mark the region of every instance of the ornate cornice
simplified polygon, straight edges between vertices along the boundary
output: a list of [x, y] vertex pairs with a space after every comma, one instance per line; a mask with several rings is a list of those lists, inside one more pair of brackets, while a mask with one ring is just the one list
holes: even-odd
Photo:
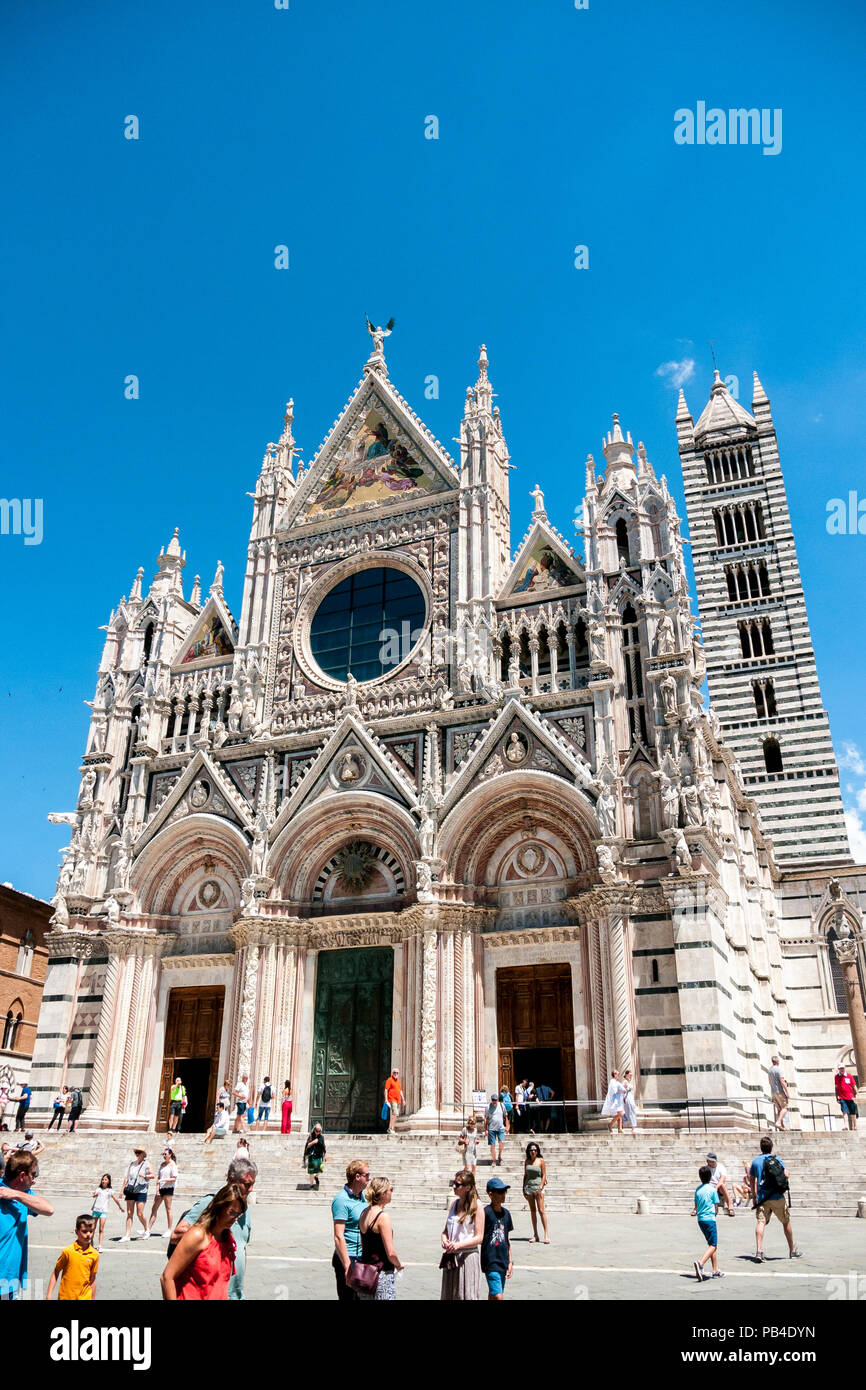
[[162, 959], [162, 970], [188, 970], [204, 968], [210, 968], [233, 969], [236, 958], [232, 953], [214, 954], [183, 956], [167, 956]]
[[495, 949], [516, 946], [531, 946], [572, 942], [580, 942], [584, 937], [584, 925], [563, 925], [485, 933], [482, 938], [485, 948]]

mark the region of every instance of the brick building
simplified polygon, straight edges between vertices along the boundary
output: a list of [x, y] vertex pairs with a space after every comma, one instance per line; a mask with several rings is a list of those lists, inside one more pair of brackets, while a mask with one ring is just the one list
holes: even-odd
[[0, 1081], [17, 1083], [28, 1079], [36, 1035], [47, 964], [47, 951], [44, 938], [52, 912], [51, 904], [3, 884], [0, 888]]

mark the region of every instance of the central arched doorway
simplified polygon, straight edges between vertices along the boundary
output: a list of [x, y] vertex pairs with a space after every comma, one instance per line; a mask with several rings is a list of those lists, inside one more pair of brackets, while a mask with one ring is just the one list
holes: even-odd
[[325, 950], [318, 954], [317, 969], [309, 1127], [321, 1122], [325, 1132], [374, 1133], [381, 1129], [380, 1119], [384, 1082], [391, 1068], [394, 950], [390, 947], [375, 947], [359, 949]]

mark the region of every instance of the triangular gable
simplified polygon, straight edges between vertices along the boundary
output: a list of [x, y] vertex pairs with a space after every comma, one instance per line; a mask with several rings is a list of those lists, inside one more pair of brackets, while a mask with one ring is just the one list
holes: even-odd
[[316, 521], [361, 507], [378, 507], [410, 500], [459, 487], [459, 476], [453, 460], [390, 383], [378, 374], [369, 372], [361, 381], [313, 460], [283, 518], [281, 529]]
[[354, 714], [347, 713], [282, 806], [272, 829], [272, 841], [295, 815], [309, 802], [330, 796], [339, 797], [347, 791], [362, 790], [367, 793], [391, 796], [410, 809], [417, 804], [417, 788], [379, 740], [372, 736]]
[[222, 598], [216, 593], [212, 593], [193, 626], [179, 648], [179, 655], [173, 666], [173, 670], [187, 670], [224, 663], [232, 658], [237, 634], [235, 625]]
[[557, 591], [578, 586], [583, 582], [583, 569], [579, 561], [550, 526], [540, 519], [531, 527], [521, 546], [499, 599], [520, 596], [527, 600], [538, 597], [547, 600], [556, 595]]
[[[252, 833], [253, 819], [250, 807], [229, 778], [204, 749], [199, 749], [150, 819], [136, 842], [134, 849], [135, 856], [170, 820], [178, 819], [179, 815], [211, 814], [234, 820], [245, 831]], [[203, 787], [195, 796], [192, 789], [197, 782], [205, 783], [209, 793], [202, 799]], [[195, 804], [201, 798], [201, 805]]]
[[[443, 819], [477, 780], [488, 780], [492, 777], [512, 771], [560, 771], [568, 775], [574, 784], [586, 789], [592, 785], [592, 772], [547, 721], [512, 697], [455, 773], [444, 798], [441, 813]], [[520, 761], [513, 761], [508, 752], [514, 734], [525, 733], [528, 737], [527, 756]]]
[[632, 603], [637, 600], [642, 598], [642, 592], [638, 585], [634, 582], [628, 573], [621, 571], [616, 583], [609, 595], [608, 604], [615, 607], [624, 601]]
[[637, 740], [634, 747], [621, 768], [621, 775], [624, 776], [636, 765], [642, 764], [652, 769], [655, 765], [654, 759], [641, 741]]

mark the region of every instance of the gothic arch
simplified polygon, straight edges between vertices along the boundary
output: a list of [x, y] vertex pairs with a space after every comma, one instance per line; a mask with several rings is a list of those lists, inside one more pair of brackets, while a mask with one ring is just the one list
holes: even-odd
[[137, 858], [131, 876], [131, 886], [136, 893], [143, 913], [168, 914], [178, 910], [179, 897], [195, 873], [205, 878], [210, 872], [204, 860], [212, 860], [215, 878], [223, 884], [226, 897], [234, 908], [240, 903], [240, 882], [250, 874], [250, 848], [246, 837], [231, 822], [206, 814], [200, 814], [167, 826], [152, 839]]
[[567, 878], [578, 877], [596, 864], [592, 844], [599, 834], [590, 800], [582, 792], [550, 774], [534, 771], [521, 774], [510, 774], [475, 787], [451, 810], [440, 830], [439, 854], [448, 862], [448, 872], [455, 882], [485, 886], [495, 883], [506, 857], [521, 838], [538, 839], [555, 846]]
[[295, 903], [311, 903], [321, 898], [317, 893], [320, 877], [340, 850], [350, 842], [362, 841], [385, 852], [382, 863], [386, 876], [392, 876], [396, 888], [401, 874], [404, 888], [415, 884], [411, 865], [421, 856], [416, 822], [405, 808], [385, 797], [376, 797], [375, 804], [362, 792], [340, 794], [338, 816], [334, 799], [329, 797], [307, 806], [285, 826], [271, 849], [269, 873], [275, 880], [274, 895]]

